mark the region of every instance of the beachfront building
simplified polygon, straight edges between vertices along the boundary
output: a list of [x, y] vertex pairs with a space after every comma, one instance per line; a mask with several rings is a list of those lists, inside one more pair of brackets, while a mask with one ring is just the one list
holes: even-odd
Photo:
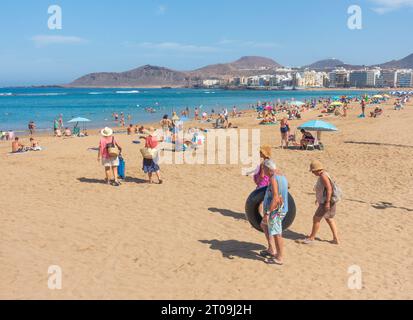
[[328, 76], [327, 73], [323, 72], [317, 72], [313, 70], [307, 70], [301, 75], [302, 79], [302, 84], [301, 86], [309, 88], [319, 87], [323, 87], [325, 82], [325, 78], [329, 77]]
[[375, 87], [376, 83], [376, 76], [378, 71], [376, 70], [364, 70], [362, 71], [352, 71], [350, 74], [350, 78], [349, 82], [351, 87], [363, 88], [370, 87]]
[[218, 79], [208, 79], [203, 81], [203, 86], [207, 87], [211, 87], [220, 85], [220, 82], [222, 82]]
[[406, 88], [413, 87], [413, 70], [398, 70], [397, 72], [396, 85], [397, 87]]
[[339, 68], [329, 73], [328, 75], [330, 87], [335, 88], [345, 88], [349, 86], [349, 78], [350, 72], [343, 68]]
[[397, 71], [395, 70], [382, 70], [379, 76], [377, 77], [376, 82], [376, 87], [385, 88], [393, 88], [396, 86], [397, 78]]
[[232, 77], [231, 83], [232, 85], [239, 86], [241, 83], [241, 78], [239, 77], [234, 77], [233, 79]]

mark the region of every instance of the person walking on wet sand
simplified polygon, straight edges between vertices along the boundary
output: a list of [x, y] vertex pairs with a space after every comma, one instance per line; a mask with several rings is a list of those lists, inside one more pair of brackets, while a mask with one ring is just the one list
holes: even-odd
[[333, 199], [338, 196], [333, 194], [334, 189], [333, 182], [329, 174], [325, 170], [323, 164], [319, 161], [313, 161], [310, 166], [310, 170], [318, 179], [315, 186], [316, 198], [316, 203], [318, 207], [313, 218], [313, 225], [311, 235], [307, 238], [297, 242], [304, 244], [313, 244], [316, 238], [317, 233], [319, 232], [322, 219], [326, 220], [333, 234], [333, 239], [332, 243], [338, 245], [339, 241], [337, 227], [334, 218], [336, 214], [336, 203]]

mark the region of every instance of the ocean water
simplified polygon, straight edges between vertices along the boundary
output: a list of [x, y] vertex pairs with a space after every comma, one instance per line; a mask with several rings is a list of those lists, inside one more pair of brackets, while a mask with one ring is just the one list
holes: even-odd
[[[52, 131], [54, 119], [62, 114], [65, 125], [71, 126], [66, 122], [75, 117], [84, 117], [93, 121], [86, 126], [90, 128], [98, 128], [106, 126], [115, 126], [111, 115], [115, 112], [119, 114], [124, 112], [126, 124], [128, 124], [126, 117], [129, 113], [132, 117], [132, 123], [139, 124], [160, 120], [164, 114], [170, 114], [174, 111], [180, 111], [187, 107], [191, 109], [198, 107], [208, 112], [213, 109], [219, 113], [226, 106], [230, 111], [234, 105], [239, 109], [245, 109], [259, 101], [284, 101], [293, 99], [303, 101], [307, 99], [322, 97], [333, 97], [342, 95], [343, 91], [252, 91], [248, 90], [238, 91], [231, 91], [216, 89], [85, 89], [49, 88], [0, 88], [0, 130], [26, 130], [29, 121], [34, 121], [39, 129]], [[352, 92], [345, 92], [349, 95], [358, 96], [364, 93], [376, 93], [372, 91], [362, 92], [358, 91]], [[154, 108], [158, 112], [154, 113], [146, 112], [145, 108]]]

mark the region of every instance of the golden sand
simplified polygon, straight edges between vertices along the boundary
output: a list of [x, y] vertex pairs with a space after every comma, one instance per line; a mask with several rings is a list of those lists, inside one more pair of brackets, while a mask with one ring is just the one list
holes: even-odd
[[[0, 298], [7, 299], [313, 299], [396, 299], [413, 297], [413, 219], [413, 125], [413, 103], [401, 111], [393, 111], [388, 103], [384, 115], [376, 119], [357, 119], [359, 107], [349, 111], [348, 119], [334, 118], [328, 119], [340, 129], [339, 133], [323, 134], [326, 151], [296, 151], [279, 149], [279, 126], [259, 127], [253, 115], [233, 120], [241, 128], [262, 128], [262, 142], [273, 145], [274, 158], [289, 180], [298, 211], [295, 223], [285, 234], [285, 265], [281, 267], [266, 264], [256, 255], [265, 246], [264, 235], [254, 230], [245, 219], [244, 208], [246, 199], [255, 186], [251, 178], [241, 176], [241, 166], [223, 165], [163, 165], [164, 185], [147, 185], [141, 167], [140, 146], [131, 143], [134, 138], [124, 135], [119, 136], [127, 163], [127, 180], [119, 189], [102, 183], [104, 173], [95, 152], [87, 150], [98, 145], [99, 136], [65, 139], [41, 137], [40, 142], [46, 149], [42, 152], [8, 156], [10, 142], [0, 142], [1, 172], [2, 181], [0, 217]], [[310, 247], [297, 244], [295, 240], [309, 234], [315, 209], [313, 189], [315, 178], [308, 171], [311, 159], [322, 160], [343, 189], [345, 196], [338, 206], [337, 221], [342, 242], [340, 246], [330, 245], [331, 235], [325, 222], [319, 235], [320, 241]], [[63, 272], [62, 290], [51, 290], [47, 287], [49, 265], [59, 265]], [[352, 290], [348, 288], [349, 268], [354, 265], [361, 267], [363, 290]], [[307, 113], [304, 120], [317, 117], [318, 113]], [[303, 121], [292, 121], [293, 128]]]

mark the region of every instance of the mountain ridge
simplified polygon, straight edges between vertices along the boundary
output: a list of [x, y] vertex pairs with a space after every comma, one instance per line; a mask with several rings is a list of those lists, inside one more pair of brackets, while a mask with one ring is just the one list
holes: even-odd
[[[276, 69], [283, 66], [271, 58], [256, 56], [245, 56], [235, 61], [227, 63], [212, 64], [190, 71], [180, 71], [160, 66], [146, 65], [124, 72], [101, 72], [91, 73], [83, 76], [66, 85], [68, 87], [174, 87], [189, 86], [197, 84], [206, 79], [223, 79], [233, 77], [245, 77], [257, 75], [271, 74], [275, 74]], [[302, 68], [310, 68], [316, 70], [324, 71], [331, 70], [338, 67], [343, 67], [349, 69], [360, 70], [368, 66], [345, 64], [342, 60], [331, 58], [317, 61]], [[413, 53], [399, 60], [393, 60], [382, 64], [369, 66], [371, 67], [376, 67], [400, 69], [413, 69]]]

